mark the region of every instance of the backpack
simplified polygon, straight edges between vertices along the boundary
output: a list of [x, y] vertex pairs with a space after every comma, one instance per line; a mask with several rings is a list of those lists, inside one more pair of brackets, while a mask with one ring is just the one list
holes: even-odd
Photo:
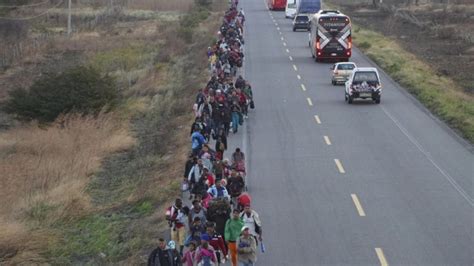
[[207, 256], [203, 256], [202, 259], [201, 265], [204, 266], [212, 266], [213, 264], [211, 260], [211, 257]]

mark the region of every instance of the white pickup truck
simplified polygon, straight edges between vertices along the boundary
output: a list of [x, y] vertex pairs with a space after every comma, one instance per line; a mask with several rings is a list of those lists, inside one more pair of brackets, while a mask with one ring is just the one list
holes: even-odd
[[365, 68], [354, 68], [349, 78], [345, 84], [345, 101], [350, 104], [352, 104], [353, 100], [358, 98], [363, 99], [371, 99], [377, 104], [381, 103], [381, 98], [382, 88], [379, 74], [376, 68], [363, 67]]

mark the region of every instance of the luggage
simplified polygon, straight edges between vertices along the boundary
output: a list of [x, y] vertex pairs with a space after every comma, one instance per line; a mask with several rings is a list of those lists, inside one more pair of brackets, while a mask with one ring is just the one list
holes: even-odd
[[250, 103], [250, 107], [251, 109], [255, 109], [255, 105], [253, 100], [251, 100]]

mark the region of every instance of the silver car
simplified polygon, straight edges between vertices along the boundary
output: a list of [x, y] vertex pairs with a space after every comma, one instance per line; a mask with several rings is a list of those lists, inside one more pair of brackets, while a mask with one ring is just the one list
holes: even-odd
[[357, 67], [355, 63], [351, 62], [341, 62], [335, 64], [330, 68], [332, 71], [332, 85], [337, 85], [338, 83], [342, 83], [346, 82], [352, 73], [353, 69]]

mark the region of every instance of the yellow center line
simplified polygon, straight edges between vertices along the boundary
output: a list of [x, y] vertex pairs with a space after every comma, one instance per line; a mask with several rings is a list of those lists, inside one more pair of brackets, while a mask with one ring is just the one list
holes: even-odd
[[283, 45], [286, 46], [287, 45], [286, 42], [283, 42]]
[[[306, 91], [306, 88], [304, 84], [301, 84], [301, 89], [304, 91]], [[309, 99], [309, 98], [308, 97], [308, 99]]]
[[295, 71], [298, 71], [297, 67], [295, 67], [297, 66], [293, 64], [293, 67]]
[[312, 100], [308, 97], [307, 99], [309, 106], [313, 106]]
[[315, 115], [314, 117], [317, 124], [321, 124], [321, 121], [318, 115]]
[[290, 61], [294, 61], [293, 60], [292, 56], [289, 56]]
[[327, 145], [331, 145], [332, 144], [328, 136], [324, 136], [324, 139]]
[[381, 266], [387, 266], [389, 265], [386, 259], [382, 249], [380, 248], [375, 248], [376, 253], [380, 262]]
[[290, 52], [287, 48], [286, 51], [288, 54]]
[[341, 174], [345, 173], [345, 171], [342, 164], [339, 159], [334, 159], [337, 167], [340, 173], [343, 173]]
[[301, 76], [299, 75], [297, 75], [297, 77], [300, 81], [301, 80]]
[[356, 194], [351, 194], [352, 199], [360, 216], [366, 216], [366, 215], [363, 208], [362, 209], [362, 205], [361, 205], [359, 200]]

